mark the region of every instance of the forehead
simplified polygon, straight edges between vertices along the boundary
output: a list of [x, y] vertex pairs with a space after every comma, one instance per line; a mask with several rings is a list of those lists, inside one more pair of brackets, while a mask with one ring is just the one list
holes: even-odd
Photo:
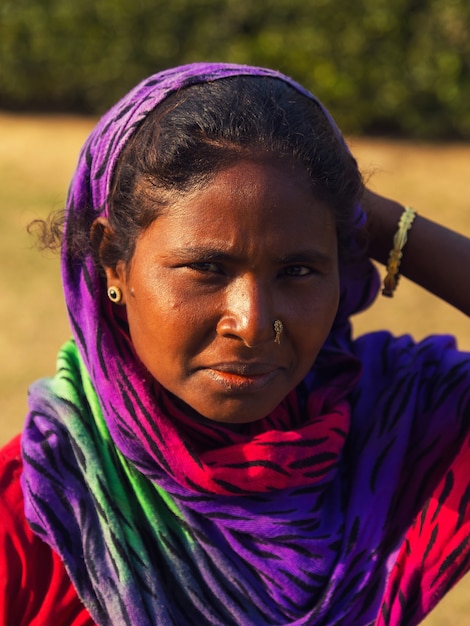
[[314, 196], [309, 178], [305, 171], [289, 163], [262, 160], [238, 162], [217, 173], [202, 189], [170, 197], [164, 214], [155, 220], [150, 229], [155, 237], [154, 245], [163, 248], [179, 246], [190, 247], [195, 243], [225, 249], [260, 251], [267, 252], [275, 248], [277, 254], [294, 248], [315, 246], [320, 249], [329, 249], [337, 239], [333, 211]]

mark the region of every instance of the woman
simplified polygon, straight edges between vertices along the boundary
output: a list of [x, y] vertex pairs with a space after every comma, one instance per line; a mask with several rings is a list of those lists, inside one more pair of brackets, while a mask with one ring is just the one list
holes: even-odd
[[380, 285], [366, 251], [388, 263], [386, 291], [393, 294], [400, 270], [469, 314], [470, 299], [457, 278], [470, 257], [470, 242], [406, 211], [395, 203], [363, 191], [360, 174], [336, 126], [319, 102], [293, 81], [269, 69], [197, 63], [155, 75], [136, 87], [102, 119], [83, 148], [69, 194], [62, 248], [64, 288], [74, 338], [59, 353], [57, 376], [32, 386], [28, 419], [20, 442], [16, 439], [3, 452], [1, 479], [5, 582], [2, 587], [4, 624], [258, 625], [263, 624], [417, 624], [469, 566], [468, 451], [470, 420], [470, 357], [457, 351], [451, 339], [435, 337], [416, 345], [408, 336], [396, 339], [384, 331], [352, 341], [348, 317], [372, 302]]

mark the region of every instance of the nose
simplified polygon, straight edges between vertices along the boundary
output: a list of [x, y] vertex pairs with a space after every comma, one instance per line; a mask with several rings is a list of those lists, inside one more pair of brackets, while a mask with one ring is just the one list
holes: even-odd
[[274, 340], [272, 295], [269, 286], [265, 282], [250, 275], [245, 275], [232, 281], [226, 292], [225, 308], [217, 326], [217, 331], [219, 335], [240, 339], [248, 347], [254, 347], [266, 341]]

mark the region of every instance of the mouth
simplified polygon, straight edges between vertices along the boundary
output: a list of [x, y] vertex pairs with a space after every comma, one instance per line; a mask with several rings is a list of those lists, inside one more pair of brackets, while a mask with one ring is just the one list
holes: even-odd
[[228, 391], [258, 391], [269, 385], [278, 375], [281, 368], [271, 364], [251, 362], [236, 362], [232, 363], [223, 363], [211, 365], [204, 370], [213, 381]]

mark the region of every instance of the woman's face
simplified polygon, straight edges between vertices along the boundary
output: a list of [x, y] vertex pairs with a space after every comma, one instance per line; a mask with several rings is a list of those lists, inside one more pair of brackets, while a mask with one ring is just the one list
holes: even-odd
[[[204, 189], [175, 197], [169, 207], [138, 239], [133, 259], [128, 269], [123, 262], [115, 271], [107, 269], [108, 286], [117, 285], [123, 291], [131, 338], [138, 356], [154, 378], [168, 390], [206, 418], [220, 422], [243, 423], [264, 418], [300, 382], [312, 365], [329, 332], [337, 310], [339, 294], [336, 230], [332, 211], [312, 195], [306, 173], [276, 162], [247, 160], [239, 162], [217, 174]], [[273, 322], [279, 318], [283, 325], [280, 344], [276, 343]]]

